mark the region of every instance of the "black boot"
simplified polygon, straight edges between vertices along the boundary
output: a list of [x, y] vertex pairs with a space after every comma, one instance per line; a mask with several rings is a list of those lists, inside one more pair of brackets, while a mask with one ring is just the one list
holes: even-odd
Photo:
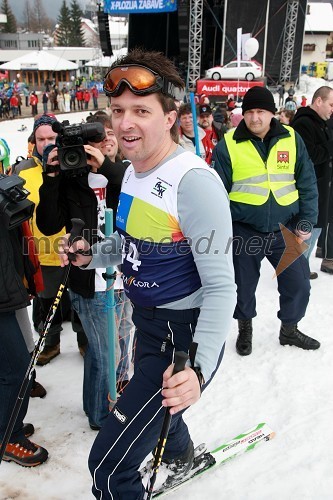
[[172, 480], [177, 479], [186, 475], [192, 467], [194, 459], [194, 448], [192, 440], [190, 440], [188, 447], [185, 453], [180, 457], [174, 459], [170, 459], [164, 458], [162, 460], [163, 465], [170, 471]]
[[252, 336], [253, 332], [252, 325], [252, 319], [248, 319], [246, 320], [238, 320], [238, 326], [239, 334], [237, 338], [236, 345], [236, 350], [238, 354], [243, 356], [250, 355], [252, 351]]
[[282, 324], [281, 326], [279, 339], [281, 345], [289, 345], [296, 346], [303, 349], [308, 350], [315, 350], [320, 347], [320, 343], [316, 340], [306, 335], [299, 331], [296, 324]]

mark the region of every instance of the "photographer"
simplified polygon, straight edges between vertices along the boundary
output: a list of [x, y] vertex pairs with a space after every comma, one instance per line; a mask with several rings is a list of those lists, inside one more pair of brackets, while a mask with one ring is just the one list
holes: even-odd
[[[49, 310], [57, 293], [59, 285], [63, 280], [64, 276], [64, 272], [59, 263], [59, 258], [57, 252], [57, 242], [64, 233], [63, 226], [52, 236], [46, 238], [44, 234], [40, 232], [36, 224], [36, 215], [34, 211], [33, 217], [30, 223], [30, 227], [36, 243], [43, 276], [44, 286], [44, 290], [38, 294], [38, 303], [40, 307], [40, 324], [36, 326], [40, 332]], [[51, 144], [55, 145], [57, 135], [52, 129], [52, 125], [57, 121], [54, 115], [48, 115], [44, 114], [36, 118], [31, 136], [31, 141], [33, 145], [32, 157], [22, 161], [13, 167], [14, 172], [22, 177], [26, 182], [26, 187], [30, 192], [29, 199], [37, 206], [39, 199], [39, 188], [43, 182], [42, 175], [42, 157], [44, 148]], [[60, 354], [60, 335], [62, 328], [64, 302], [63, 298], [57, 311], [45, 341], [45, 346], [38, 359], [37, 364], [44, 365], [48, 363], [53, 359]], [[86, 343], [86, 338], [81, 343], [82, 343]]]
[[[119, 191], [126, 165], [113, 163], [96, 145], [102, 143], [105, 137], [104, 127], [99, 123], [89, 123], [82, 125], [70, 125], [66, 122], [56, 127], [59, 133], [57, 146], [45, 155], [43, 183], [40, 189], [40, 201], [36, 211], [38, 228], [45, 234], [50, 235], [56, 233], [64, 226], [70, 231], [71, 225], [70, 218], [81, 218], [85, 223], [84, 236], [92, 244], [102, 239], [104, 234], [104, 213], [106, 206], [116, 206], [115, 191]], [[108, 348], [107, 327], [106, 284], [102, 274], [105, 270], [98, 269], [85, 272], [76, 267], [72, 267], [69, 277], [69, 289], [73, 308], [78, 314], [88, 339], [88, 345], [84, 359], [83, 408], [88, 417], [90, 427], [98, 431], [109, 412], [108, 401]], [[82, 157], [82, 150], [90, 157]]]
[[[2, 271], [0, 275], [0, 322], [1, 326], [0, 345], [0, 444], [3, 438], [19, 393], [20, 388], [30, 361], [30, 357], [24, 337], [16, 316], [17, 311], [23, 311], [29, 304], [29, 296], [24, 284], [23, 280], [33, 286], [33, 275], [35, 271], [22, 246], [24, 241], [22, 227], [22, 223], [32, 214], [30, 208], [32, 204], [24, 201], [21, 217], [21, 201], [8, 203], [7, 197], [12, 189], [21, 194], [24, 200], [27, 194], [22, 192], [20, 178], [0, 175], [0, 258]], [[47, 450], [27, 439], [34, 431], [33, 424], [23, 424], [23, 420], [27, 412], [32, 381], [31, 379], [29, 384], [3, 457], [4, 461], [13, 461], [25, 467], [30, 467], [39, 465], [47, 460], [48, 454]], [[14, 204], [14, 213], [8, 213]], [[29, 294], [35, 291], [29, 289]]]

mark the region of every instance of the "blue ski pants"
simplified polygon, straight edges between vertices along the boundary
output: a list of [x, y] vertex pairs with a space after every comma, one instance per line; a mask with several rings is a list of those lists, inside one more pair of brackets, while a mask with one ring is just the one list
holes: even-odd
[[[234, 318], [243, 320], [252, 318], [256, 316], [256, 290], [260, 275], [261, 261], [266, 257], [276, 270], [285, 250], [285, 243], [281, 231], [270, 233], [263, 233], [256, 231], [247, 224], [233, 223], [233, 257], [235, 273], [235, 279], [237, 286], [237, 303], [234, 314]], [[288, 324], [296, 324], [304, 317], [310, 296], [310, 283], [309, 279], [310, 273], [308, 260], [301, 254], [296, 260], [290, 262], [284, 270], [277, 274], [278, 291], [280, 296], [280, 309], [277, 315], [281, 322]], [[291, 260], [285, 254], [283, 259]]]
[[[134, 374], [126, 388], [109, 415], [98, 435], [92, 447], [89, 459], [89, 466], [93, 481], [92, 492], [97, 499], [128, 500], [141, 500], [145, 494], [139, 471], [140, 465], [156, 447], [160, 433], [165, 412], [162, 402], [161, 389], [163, 373], [173, 361], [175, 351], [188, 351], [192, 340], [200, 309], [172, 310], [155, 308], [149, 309], [133, 306], [133, 321], [136, 327], [136, 339], [134, 363]], [[164, 454], [164, 458], [178, 458], [187, 450], [190, 439], [189, 432], [180, 412], [173, 416]], [[219, 363], [222, 359], [224, 348], [222, 348]]]

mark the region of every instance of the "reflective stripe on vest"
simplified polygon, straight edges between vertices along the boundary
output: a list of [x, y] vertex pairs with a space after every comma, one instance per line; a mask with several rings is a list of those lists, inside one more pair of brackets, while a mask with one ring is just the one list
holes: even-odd
[[298, 199], [298, 192], [295, 185], [295, 179], [294, 175], [296, 160], [296, 147], [294, 130], [289, 127], [286, 127], [290, 134], [289, 137], [279, 139], [275, 145], [271, 148], [266, 164], [261, 157], [255, 146], [250, 140], [236, 143], [233, 137], [233, 133], [229, 133], [224, 136], [230, 157], [233, 175], [232, 181], [233, 181], [232, 187], [229, 197], [231, 201], [253, 205], [261, 205], [266, 202], [271, 191], [278, 204], [285, 206], [292, 204]]

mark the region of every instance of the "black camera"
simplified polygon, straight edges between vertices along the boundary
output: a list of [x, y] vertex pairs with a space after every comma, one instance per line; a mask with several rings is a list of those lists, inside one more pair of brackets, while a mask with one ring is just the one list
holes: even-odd
[[31, 193], [22, 187], [26, 181], [17, 175], [13, 175], [9, 176], [4, 174], [0, 174], [0, 217], [3, 217], [5, 225], [9, 230], [19, 225], [26, 220], [32, 217], [34, 209], [34, 204], [26, 198]]
[[101, 142], [105, 137], [104, 126], [100, 122], [92, 123], [76, 124], [70, 125], [68, 120], [53, 123], [52, 128], [58, 135], [57, 140], [58, 158], [60, 170], [71, 175], [77, 175], [89, 171], [90, 167], [87, 164], [87, 157], [84, 148], [84, 144], [87, 144], [88, 140], [92, 142]]

